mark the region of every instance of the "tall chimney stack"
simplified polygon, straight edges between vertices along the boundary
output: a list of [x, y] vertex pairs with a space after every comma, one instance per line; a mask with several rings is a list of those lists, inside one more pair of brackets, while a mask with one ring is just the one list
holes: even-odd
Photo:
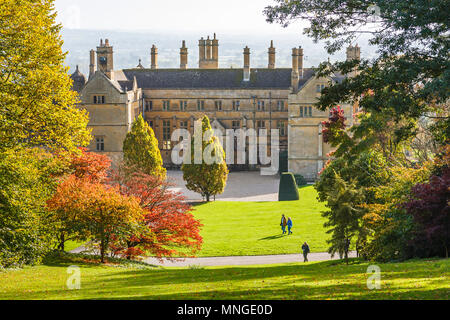
[[151, 69], [157, 69], [158, 67], [158, 61], [157, 63], [158, 57], [158, 50], [156, 46], [154, 44], [151, 49]]
[[273, 40], [271, 40], [271, 44], [268, 50], [268, 55], [269, 59], [268, 66], [269, 69], [275, 69], [275, 67], [276, 51], [273, 45]]
[[250, 79], [250, 50], [247, 45], [244, 49], [244, 61], [243, 80], [245, 81], [249, 81]]
[[216, 37], [216, 33], [214, 33], [214, 38], [212, 41], [212, 57], [213, 63], [216, 69], [217, 67], [218, 69], [219, 52], [218, 53], [219, 47], [218, 39]]
[[187, 69], [188, 61], [188, 49], [187, 49], [185, 44], [185, 40], [182, 41], [182, 46], [180, 49], [180, 69]]
[[301, 80], [304, 76], [304, 52], [301, 46], [298, 49], [298, 62], [299, 76]]
[[298, 64], [299, 60], [298, 56], [298, 50], [297, 48], [293, 48], [292, 51], [292, 64], [291, 83], [293, 93], [296, 93], [298, 89], [299, 79]]
[[208, 35], [206, 42], [206, 60], [211, 60], [212, 58], [212, 42], [209, 37]]
[[206, 42], [202, 37], [199, 41], [199, 68], [203, 68], [205, 59], [206, 57]]
[[91, 49], [93, 50], [90, 50], [90, 56], [89, 73], [89, 79], [94, 75], [95, 71], [95, 50]]

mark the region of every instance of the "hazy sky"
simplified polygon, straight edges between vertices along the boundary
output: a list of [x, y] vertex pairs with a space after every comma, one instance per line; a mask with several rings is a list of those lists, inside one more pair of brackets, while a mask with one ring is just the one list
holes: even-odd
[[263, 34], [292, 33], [299, 34], [305, 24], [298, 22], [286, 29], [277, 24], [270, 24], [265, 21], [265, 17], [262, 12], [267, 5], [274, 4], [274, 0], [167, 0], [161, 1], [147, 0], [57, 0], [55, 2], [59, 20], [65, 28], [78, 29], [140, 30], [150, 30], [158, 32], [199, 32], [244, 33], [248, 34], [255, 33]]

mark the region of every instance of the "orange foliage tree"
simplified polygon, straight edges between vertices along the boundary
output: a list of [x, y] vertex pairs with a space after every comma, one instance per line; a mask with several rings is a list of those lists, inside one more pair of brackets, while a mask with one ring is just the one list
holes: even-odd
[[[143, 211], [140, 206], [138, 199], [132, 196], [127, 196], [120, 194], [118, 188], [108, 186], [99, 182], [94, 182], [86, 178], [79, 178], [74, 175], [71, 175], [59, 185], [55, 194], [52, 199], [47, 202], [50, 209], [55, 211], [58, 218], [64, 219], [67, 229], [76, 234], [78, 239], [83, 240], [91, 239], [98, 244], [102, 263], [104, 263], [106, 254], [112, 239], [116, 241], [125, 241], [130, 238], [135, 234], [141, 234], [147, 230], [142, 229]], [[147, 233], [146, 237], [151, 237]]]
[[[124, 175], [120, 173], [116, 173], [114, 179], [122, 194], [128, 196], [133, 196], [139, 199], [140, 205], [145, 211], [144, 219], [147, 230], [147, 234], [143, 233], [132, 237], [128, 240], [125, 247], [120, 241], [115, 244], [116, 253], [125, 256], [130, 260], [132, 257], [150, 255], [155, 256], [160, 259], [163, 257], [174, 257], [191, 256], [201, 249], [202, 241], [200, 234], [201, 223], [195, 219], [192, 213], [192, 207], [187, 203], [181, 193], [175, 192], [169, 189], [172, 185], [158, 176], [153, 176], [141, 173], [135, 173], [131, 175]], [[151, 237], [147, 236], [150, 232]]]

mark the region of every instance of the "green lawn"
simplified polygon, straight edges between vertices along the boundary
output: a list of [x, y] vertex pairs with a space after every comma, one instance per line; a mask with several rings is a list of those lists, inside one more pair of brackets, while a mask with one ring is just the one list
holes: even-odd
[[[369, 290], [366, 285], [368, 276], [366, 272], [368, 264], [355, 261], [349, 266], [333, 261], [262, 266], [194, 268], [151, 268], [132, 264], [127, 267], [113, 266], [104, 266], [82, 262], [78, 259], [72, 258], [72, 260], [18, 270], [0, 271], [0, 299], [441, 299], [448, 300], [450, 291], [450, 260], [421, 260], [399, 263], [379, 264], [381, 271], [381, 290]], [[67, 290], [66, 285], [68, 276], [66, 268], [71, 265], [81, 266], [81, 290]]]
[[[276, 202], [226, 202], [220, 201], [196, 205], [194, 214], [204, 225], [201, 234], [204, 239], [203, 249], [197, 256], [263, 255], [278, 254], [299, 253], [301, 245], [304, 241], [308, 242], [312, 252], [326, 252], [328, 247], [325, 241], [330, 237], [325, 232], [323, 225], [325, 219], [321, 217], [321, 211], [325, 210], [325, 205], [316, 201], [317, 194], [313, 186], [308, 186], [299, 189], [300, 201]], [[280, 224], [282, 213], [293, 219], [293, 235], [282, 236]]]
[[65, 251], [68, 252], [72, 250], [76, 249], [84, 244], [84, 242], [81, 242], [69, 240], [70, 241], [66, 241], [65, 246]]

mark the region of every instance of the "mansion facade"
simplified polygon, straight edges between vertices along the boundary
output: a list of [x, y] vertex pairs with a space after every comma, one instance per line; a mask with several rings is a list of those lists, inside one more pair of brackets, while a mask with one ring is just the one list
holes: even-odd
[[[223, 132], [228, 129], [279, 129], [280, 143], [280, 153], [283, 157], [285, 169], [304, 176], [307, 180], [314, 181], [327, 159], [330, 147], [322, 141], [321, 122], [328, 119], [328, 113], [315, 109], [314, 104], [325, 86], [346, 79], [342, 74], [327, 78], [316, 78], [313, 68], [303, 68], [303, 51], [301, 47], [292, 49], [292, 68], [276, 68], [276, 50], [272, 41], [268, 50], [268, 68], [251, 68], [249, 47], [243, 49], [243, 68], [219, 68], [219, 42], [215, 34], [212, 38], [200, 39], [198, 69], [188, 69], [188, 49], [183, 41], [180, 50], [180, 68], [158, 69], [158, 49], [154, 44], [150, 51], [151, 65], [147, 69], [140, 62], [136, 68], [114, 70], [114, 50], [107, 39], [90, 52], [89, 76], [85, 77], [78, 69], [72, 75], [73, 87], [80, 95], [79, 107], [89, 112], [89, 126], [92, 130], [93, 139], [88, 150], [106, 154], [116, 163], [122, 158], [122, 145], [135, 117], [141, 114], [154, 131], [166, 167], [174, 167], [171, 162], [171, 150], [174, 146], [171, 137], [172, 132], [179, 128], [187, 129], [193, 134], [194, 121], [206, 115], [210, 118], [213, 129], [219, 129]], [[351, 46], [347, 50], [347, 59], [360, 59], [360, 48]], [[354, 105], [343, 103], [345, 114], [350, 123], [353, 119]], [[247, 164], [230, 168], [244, 170], [253, 168]]]

